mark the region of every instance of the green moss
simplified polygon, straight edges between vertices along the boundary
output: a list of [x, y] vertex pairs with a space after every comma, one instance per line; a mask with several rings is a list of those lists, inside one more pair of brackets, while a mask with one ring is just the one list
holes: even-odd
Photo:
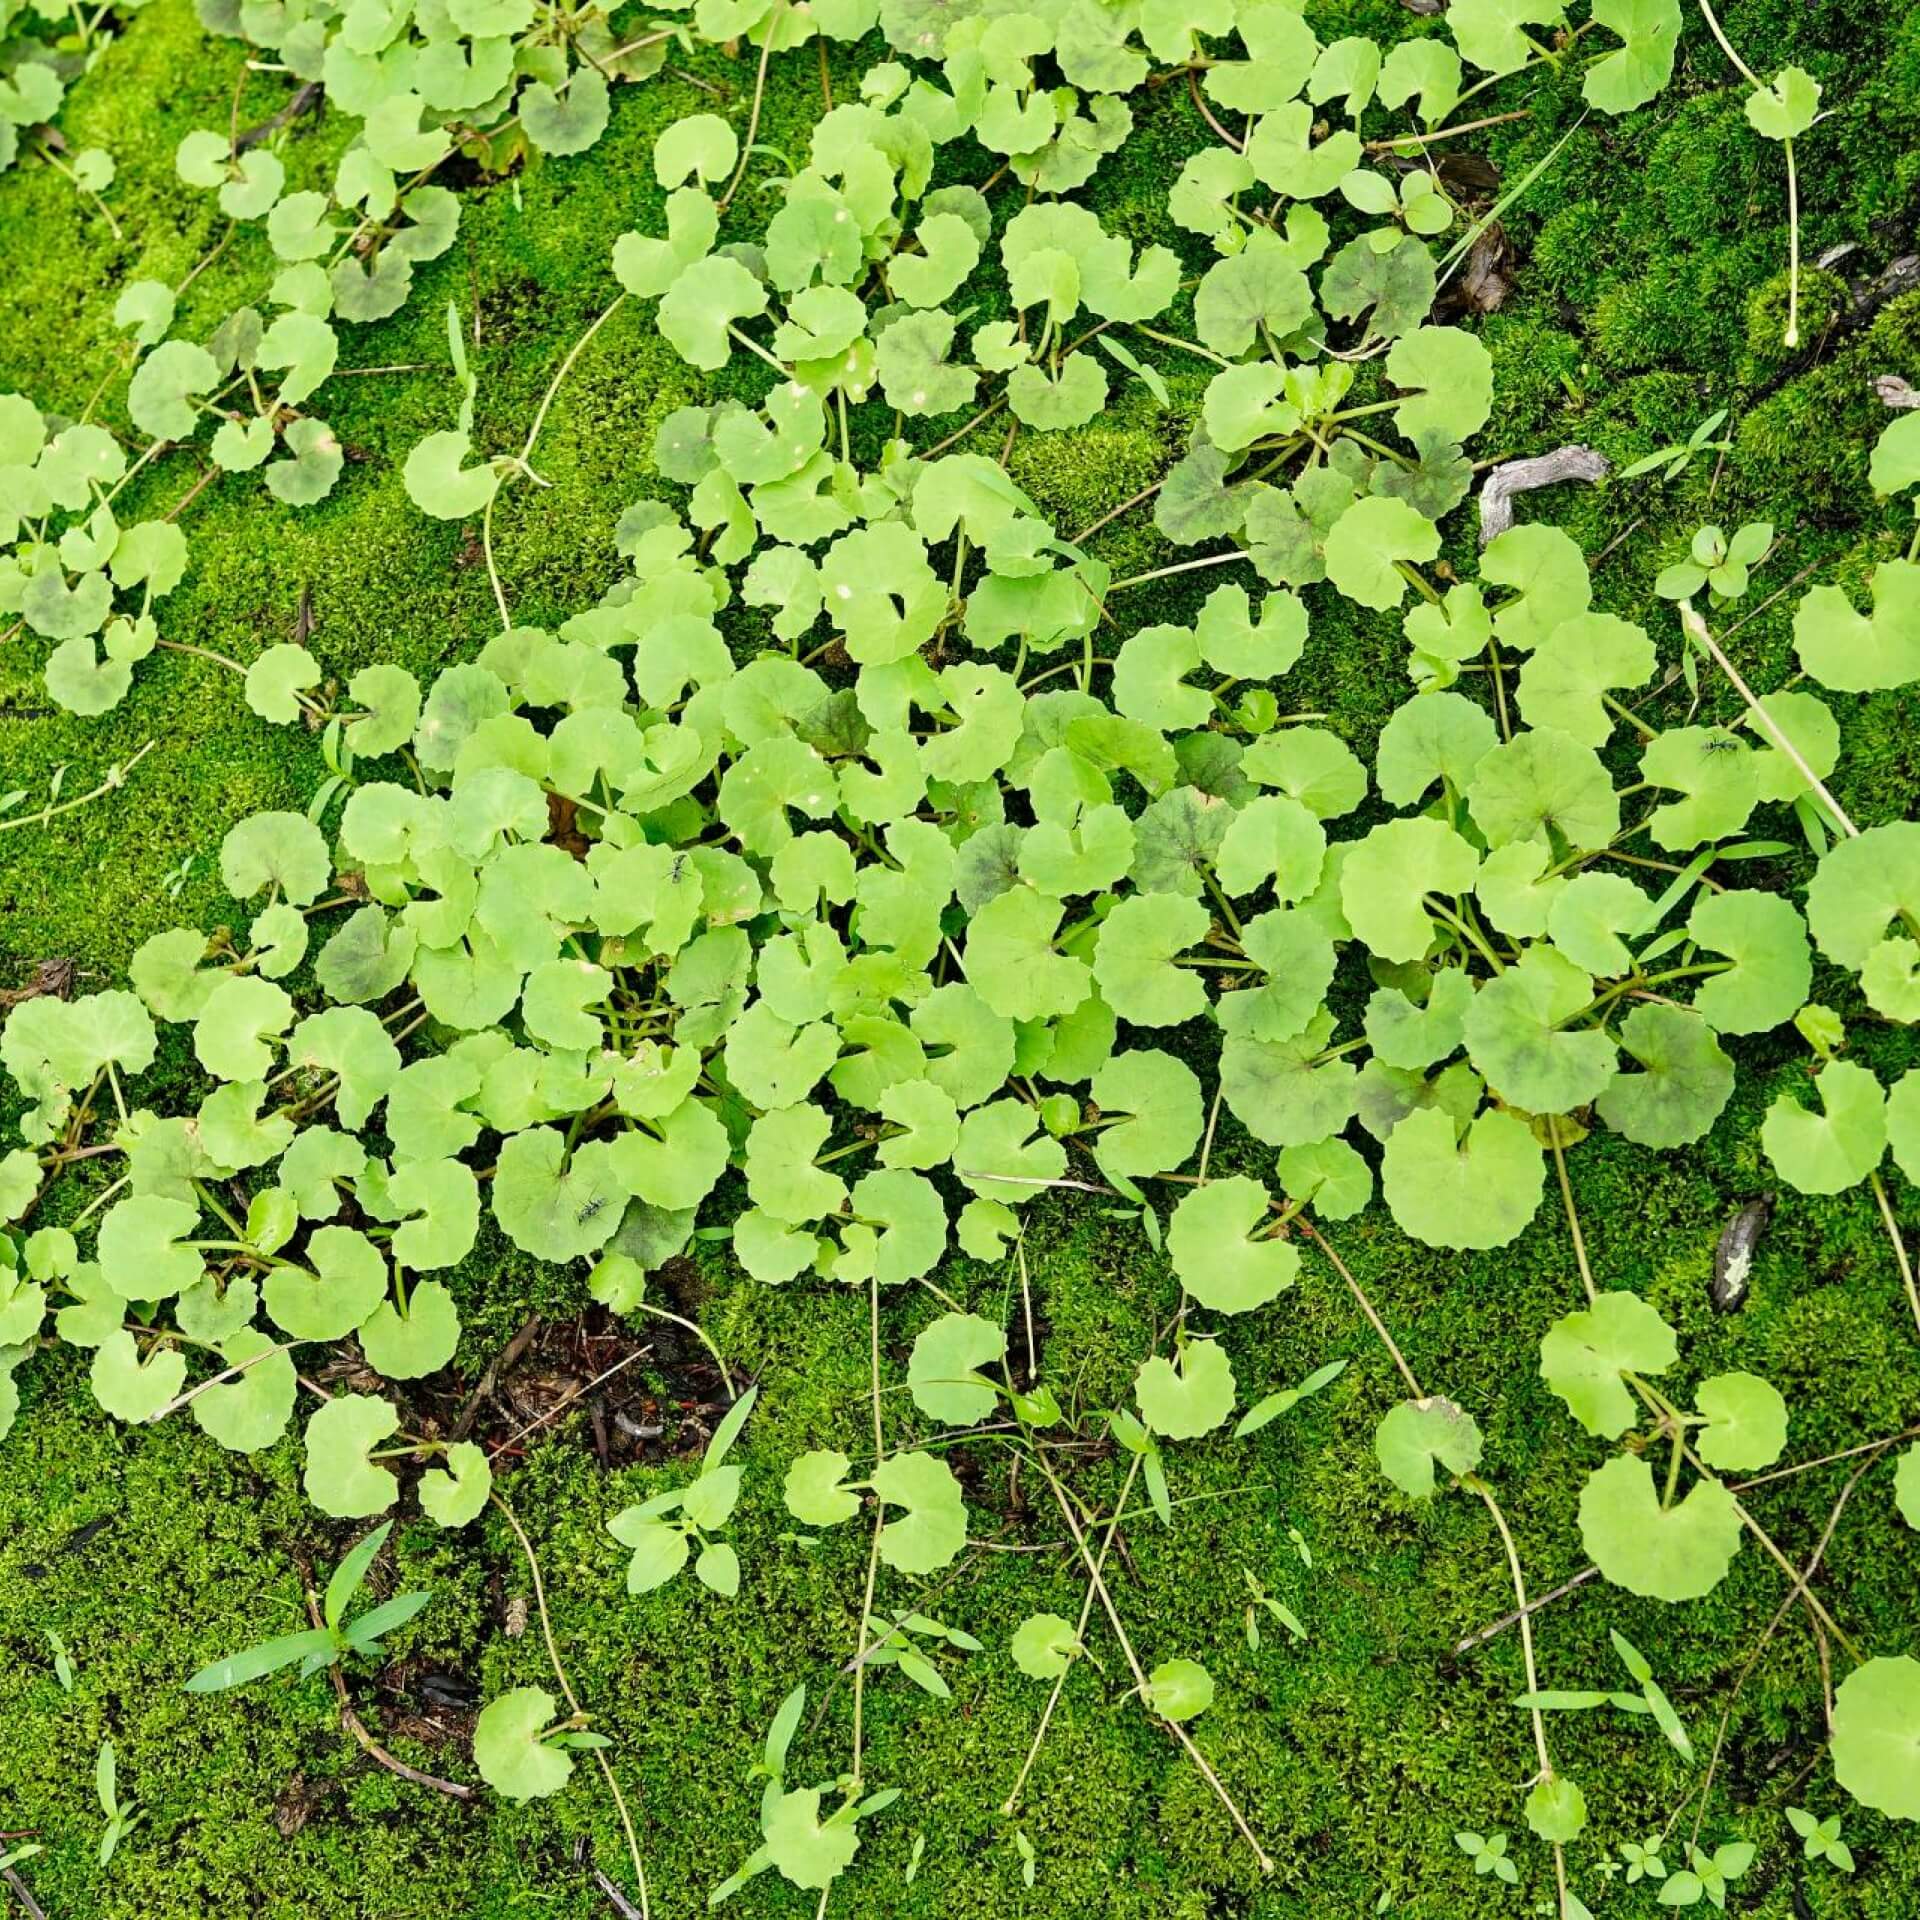
[[[867, 1693], [868, 1777], [905, 1795], [875, 1822], [830, 1911], [911, 1920], [1202, 1920], [1362, 1913], [1527, 1914], [1551, 1881], [1518, 1811], [1532, 1764], [1516, 1635], [1456, 1657], [1454, 1641], [1513, 1604], [1486, 1514], [1465, 1497], [1418, 1510], [1386, 1491], [1370, 1459], [1373, 1424], [1401, 1386], [1334, 1276], [1313, 1256], [1296, 1295], [1225, 1337], [1245, 1401], [1345, 1357], [1336, 1385], [1248, 1442], [1175, 1449], [1176, 1528], [1133, 1522], [1113, 1589], [1144, 1659], [1203, 1657], [1221, 1692], [1194, 1735], [1280, 1866], [1264, 1881], [1194, 1767], [1133, 1710], [1110, 1636], [1069, 1682], [1017, 1817], [999, 1814], [1046, 1697], [1004, 1658], [1008, 1629], [1030, 1610], [1076, 1614], [1081, 1591], [1045, 1492], [988, 1446], [962, 1455], [980, 1544], [954, 1579], [880, 1593], [977, 1633], [988, 1651], [948, 1662], [951, 1703], [882, 1673]], [[0, 1472], [0, 1826], [41, 1830], [29, 1882], [55, 1917], [606, 1915], [578, 1849], [624, 1879], [618, 1822], [589, 1771], [552, 1803], [463, 1807], [371, 1767], [343, 1732], [324, 1680], [196, 1700], [176, 1687], [203, 1660], [301, 1621], [300, 1563], [327, 1564], [350, 1538], [304, 1504], [294, 1446], [237, 1462], [181, 1422], [132, 1434], [100, 1422], [71, 1355], [35, 1361]], [[1774, 519], [1784, 542], [1753, 603], [1810, 566], [1854, 584], [1902, 525], [1865, 487], [1874, 373], [1920, 374], [1920, 298], [1850, 328], [1832, 275], [1802, 281], [1807, 349], [1775, 352], [1786, 241], [1783, 157], [1748, 135], [1720, 53], [1690, 24], [1673, 93], [1628, 123], [1579, 126], [1578, 71], [1542, 83], [1482, 148], [1513, 184], [1572, 136], [1504, 217], [1515, 252], [1513, 298], [1482, 326], [1497, 361], [1497, 412], [1477, 451], [1509, 457], [1583, 439], [1623, 464], [1727, 406], [1736, 447], [1673, 480], [1561, 489], [1526, 503], [1600, 555], [1602, 600], [1675, 645], [1651, 575], [1700, 520]], [[850, 1529], [794, 1540], [776, 1488], [796, 1449], [866, 1444], [866, 1308], [858, 1297], [756, 1288], [710, 1251], [672, 1293], [763, 1386], [737, 1534], [748, 1580], [731, 1606], [684, 1586], [631, 1602], [606, 1517], [688, 1471], [674, 1457], [606, 1474], [584, 1414], [556, 1420], [501, 1480], [539, 1548], [561, 1652], [633, 1795], [659, 1914], [691, 1914], [755, 1843], [757, 1740], [787, 1689], [804, 1679], [824, 1712], [795, 1749], [804, 1778], [845, 1767], [864, 1542]], [[473, 340], [483, 449], [517, 449], [556, 368], [616, 291], [605, 261], [615, 234], [660, 212], [646, 152], [662, 123], [713, 101], [683, 78], [621, 91], [608, 137], [588, 155], [465, 192], [461, 238], [396, 319], [349, 337], [349, 365], [409, 368], [333, 382], [325, 404], [353, 462], [332, 499], [302, 515], [275, 510], [248, 477], [215, 481], [193, 507], [194, 569], [168, 607], [168, 635], [248, 661], [312, 605], [314, 650], [335, 676], [387, 657], [425, 672], [471, 654], [496, 621], [473, 530], [424, 521], [403, 497], [399, 462], [456, 407], [440, 329], [451, 300]], [[40, 831], [0, 834], [0, 986], [58, 954], [104, 985], [156, 928], [233, 917], [215, 872], [220, 836], [246, 810], [304, 804], [323, 774], [312, 738], [254, 722], [224, 669], [186, 654], [146, 662], [123, 709], [85, 724], [46, 711], [29, 646], [0, 649], [0, 785], [78, 792], [152, 740], [126, 790]], [[1597, 1135], [1569, 1158], [1595, 1271], [1646, 1295], [1684, 1331], [1686, 1378], [1737, 1365], [1776, 1379], [1796, 1406], [1796, 1458], [1901, 1429], [1920, 1384], [1899, 1278], [1870, 1202], [1792, 1200], [1764, 1242], [1746, 1310], [1717, 1319], [1704, 1297], [1714, 1239], [1730, 1207], [1768, 1184], [1754, 1141], [1766, 1099], [1799, 1079], [1785, 1042], [1746, 1043], [1738, 1103], [1698, 1151], [1662, 1158]], [[119, 243], [52, 172], [27, 166], [1, 183], [0, 384], [76, 412], [121, 355], [107, 316], [125, 278], [183, 276], [220, 230], [170, 169], [182, 133], [226, 118], [240, 50], [202, 40], [184, 0], [155, 0], [75, 93], [63, 130], [119, 156]], [[1338, 1237], [1423, 1382], [1472, 1410], [1536, 1590], [1580, 1571], [1574, 1492], [1598, 1455], [1533, 1377], [1539, 1331], [1581, 1297], [1563, 1219], [1548, 1209], [1512, 1250], [1456, 1260], [1411, 1247], [1377, 1208]], [[703, 384], [629, 304], [597, 334], [555, 405], [534, 460], [550, 487], [505, 496], [494, 535], [515, 617], [560, 619], [606, 584], [619, 510], [653, 489], [645, 449], [672, 407], [760, 382], [752, 367]], [[1811, 65], [1834, 108], [1801, 153], [1805, 258], [1853, 241], [1843, 272], [1871, 275], [1903, 244], [1920, 168], [1920, 19], [1873, 4], [1756, 0], [1723, 11], [1749, 56]], [[457, 1541], [404, 1522], [391, 1581], [432, 1585], [436, 1600], [352, 1686], [362, 1712], [410, 1762], [468, 1780], [463, 1717], [422, 1705], [426, 1671], [490, 1692], [549, 1679], [526, 1568], [493, 1514]], [[1027, 1249], [1044, 1377], [1079, 1409], [1116, 1405], [1178, 1289], [1136, 1224], [1063, 1199], [1036, 1206]], [[1678, 1616], [1594, 1584], [1539, 1615], [1539, 1657], [1555, 1685], [1608, 1684], [1610, 1625], [1646, 1648], [1702, 1746], [1782, 1584], [1751, 1547], [1710, 1600]], [[1789, 1620], [1742, 1695], [1707, 1832], [1764, 1844], [1748, 1912], [1796, 1912], [1782, 1795], [1839, 1806], [1819, 1773], [1820, 1658], [1802, 1622]], [[1114, 369], [1115, 404], [1080, 436], [1017, 441], [1011, 470], [1069, 533], [1154, 481], [1184, 442], [1205, 370], [1155, 349], [1175, 391], [1170, 413]], [[1399, 622], [1319, 597], [1296, 699], [1362, 746], [1406, 692]], [[1553, 1735], [1606, 1841], [1655, 1829], [1699, 1776], [1633, 1724], [1567, 1715]], [[1824, 1591], [1863, 1645], [1912, 1648], [1911, 1563], [1880, 1470], [1834, 1534]], [[467, 1331], [455, 1371], [470, 1381], [528, 1315], [578, 1314], [582, 1285], [488, 1238], [455, 1280]], [[1115, 231], [1163, 240], [1166, 179], [1206, 134], [1181, 87], [1137, 101], [1138, 134], [1087, 192]], [[1895, 693], [1850, 706], [1839, 792], [1862, 820], [1913, 812], [1912, 698]], [[1920, 1843], [1852, 1810], [1859, 1876], [1809, 1875], [1804, 1898], [1820, 1916], [1919, 1913]], [[147, 1818], [105, 1872], [93, 1862], [92, 1755], [108, 1736]], [[1842, 1465], [1753, 1496], [1788, 1553], [1808, 1552], [1850, 1470]], [[186, 323], [207, 326], [261, 278], [262, 250], [243, 237], [197, 281]], [[1118, 578], [1179, 559], [1139, 508], [1093, 537]], [[799, 62], [771, 88], [763, 137], [791, 151], [819, 108], [815, 77]], [[1790, 675], [1791, 594], [1741, 630], [1741, 661], [1770, 686]], [[1244, 1567], [1302, 1615], [1310, 1639], [1246, 1649]], [[1523, 1888], [1471, 1881], [1453, 1828], [1513, 1831]], [[1427, 30], [1391, 0], [1315, 9], [1322, 32]], [[1126, 623], [1191, 616], [1206, 574], [1129, 593]], [[884, 1305], [888, 1378], [937, 1304], [917, 1294]], [[997, 1313], [1009, 1276], [956, 1259], [941, 1286]], [[343, 134], [326, 118], [290, 141], [295, 178], [323, 171]], [[1075, 1489], [1097, 1508], [1118, 1493], [1117, 1462], [1074, 1457]], [[679, 1352], [664, 1341], [635, 1370], [672, 1415]], [[1267, 1176], [1270, 1158], [1226, 1121], [1214, 1164]], [[816, 1902], [768, 1878], [739, 1910], [804, 1916]], [[1901, 1036], [1873, 1030], [1855, 1042], [1888, 1077], [1910, 1061]], [[164, 511], [194, 478], [164, 462], [136, 504]], [[749, 64], [703, 51], [692, 73], [739, 95]], [[243, 83], [243, 124], [284, 102], [276, 76]], [[74, 1649], [74, 1693], [54, 1682], [46, 1629]], [[1470, 563], [1471, 510], [1448, 530], [1454, 564]], [[1015, 1830], [1037, 1849], [1036, 1886], [1023, 1888]], [[1593, 1851], [1573, 1871], [1599, 1906]], [[889, 1432], [917, 1430], [895, 1393]], [[835, 61], [837, 99], [863, 62]]]

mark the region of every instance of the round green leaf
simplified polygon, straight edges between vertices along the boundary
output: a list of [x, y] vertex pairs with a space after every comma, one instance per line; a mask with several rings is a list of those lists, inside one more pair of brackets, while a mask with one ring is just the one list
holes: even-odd
[[556, 1720], [559, 1704], [543, 1688], [516, 1688], [490, 1702], [477, 1717], [473, 1734], [474, 1761], [483, 1779], [506, 1799], [522, 1802], [552, 1795], [564, 1787], [575, 1766], [570, 1752], [540, 1737]]
[[1268, 1194], [1260, 1183], [1244, 1176], [1230, 1176], [1188, 1189], [1174, 1210], [1167, 1232], [1168, 1251], [1175, 1271], [1189, 1295], [1205, 1308], [1238, 1314], [1264, 1305], [1295, 1283], [1300, 1263], [1298, 1251], [1290, 1241], [1253, 1233], [1269, 1220]]
[[1624, 1454], [1607, 1462], [1586, 1480], [1578, 1505], [1582, 1540], [1605, 1578], [1633, 1593], [1674, 1603], [1701, 1598], [1723, 1579], [1740, 1544], [1742, 1526], [1734, 1496], [1718, 1480], [1702, 1479], [1669, 1508], [1662, 1507], [1649, 1461]]

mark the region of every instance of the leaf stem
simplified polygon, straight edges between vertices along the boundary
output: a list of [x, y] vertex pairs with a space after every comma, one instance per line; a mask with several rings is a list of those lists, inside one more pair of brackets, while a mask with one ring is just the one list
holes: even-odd
[[[1002, 1816], [1011, 1817], [1015, 1811], [1025, 1783], [1036, 1761], [1071, 1668], [1071, 1661], [1056, 1677], [1031, 1743], [1012, 1788], [1001, 1808]], [[1108, 1522], [1095, 1565], [1103, 1569], [1126, 1506], [1127, 1500], [1145, 1454], [1134, 1454], [1113, 1514]], [[1076, 1640], [1084, 1641], [1097, 1590], [1089, 1577], [1076, 1630]]]
[[[1121, 1648], [1145, 1706], [1150, 1692], [1149, 1683], [1107, 1585], [1099, 1560], [1094, 1556], [1064, 1490], [1042, 1452], [1033, 1454], [1055, 1497]], [[1184, 1727], [1175, 1720], [1161, 1721], [1179, 1740], [1253, 1852], [1263, 1873], [1271, 1874], [1276, 1865], [1263, 1848], [1228, 1791]]]
[[[512, 1509], [496, 1488], [488, 1497], [510, 1525], [527, 1562], [550, 1665], [574, 1715], [584, 1719], [584, 1711], [559, 1656], [538, 1561], [532, 1543]], [[594, 1753], [617, 1807], [637, 1880], [642, 1920], [651, 1920], [646, 1875], [630, 1811], [604, 1747], [595, 1749]]]
[[1916, 1326], [1920, 1328], [1920, 1289], [1916, 1288], [1915, 1276], [1892, 1205], [1880, 1173], [1876, 1170], [1869, 1175], [1870, 1184], [1897, 1261], [1908, 1300], [1916, 1321]]
[[753, 151], [764, 101], [770, 59], [785, 11], [785, 2], [781, 0], [767, 19], [747, 129], [741, 144], [740, 158], [734, 174], [718, 203], [718, 209], [723, 215], [727, 212], [743, 181]]
[[44, 825], [55, 818], [86, 805], [123, 785], [127, 775], [153, 748], [155, 741], [149, 740], [126, 763], [113, 765], [104, 779], [89, 792], [63, 802], [0, 821], [0, 833], [36, 824]]
[[1133, 576], [1111, 584], [1106, 591], [1110, 594], [1159, 579], [1251, 559], [1251, 553], [1237, 548], [1229, 552], [1178, 563]]
[[1565, 1211], [1580, 1275], [1589, 1301], [1597, 1301], [1598, 1294], [1592, 1275], [1580, 1222], [1574, 1201], [1566, 1168], [1565, 1157], [1559, 1137], [1557, 1116], [1547, 1115], [1547, 1126]]

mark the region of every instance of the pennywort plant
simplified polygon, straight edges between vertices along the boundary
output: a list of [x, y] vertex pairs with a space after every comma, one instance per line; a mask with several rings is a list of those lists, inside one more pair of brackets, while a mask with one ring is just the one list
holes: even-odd
[[[241, 669], [263, 719], [317, 726], [328, 773], [311, 806], [234, 821], [217, 855], [231, 923], [163, 930], [135, 953], [125, 987], [21, 1001], [0, 1028], [0, 1060], [25, 1105], [0, 1191], [0, 1432], [43, 1342], [83, 1350], [98, 1404], [129, 1426], [188, 1415], [220, 1446], [255, 1454], [298, 1428], [307, 1498], [339, 1520], [418, 1508], [449, 1530], [498, 1508], [525, 1549], [557, 1682], [490, 1701], [474, 1733], [481, 1777], [514, 1800], [560, 1792], [587, 1751], [618, 1794], [611, 1758], [561, 1666], [532, 1549], [478, 1445], [407, 1430], [406, 1385], [448, 1365], [462, 1335], [455, 1276], [488, 1228], [623, 1312], [646, 1311], [646, 1277], [703, 1235], [755, 1285], [854, 1289], [870, 1316], [872, 1451], [813, 1445], [786, 1463], [780, 1497], [809, 1540], [849, 1525], [867, 1546], [850, 1666], [852, 1754], [818, 1786], [786, 1785], [805, 1691], [783, 1705], [762, 1755], [761, 1843], [716, 1900], [766, 1869], [824, 1892], [893, 1795], [866, 1780], [865, 1687], [889, 1668], [935, 1699], [993, 1653], [933, 1610], [970, 1543], [960, 1445], [1019, 1461], [1060, 1517], [1083, 1605], [1014, 1626], [1006, 1657], [1051, 1692], [1005, 1806], [1012, 1814], [1062, 1689], [1118, 1648], [1113, 1687], [1195, 1766], [1264, 1871], [1275, 1862], [1191, 1730], [1220, 1694], [1195, 1648], [1152, 1645], [1103, 1571], [1133, 1491], [1170, 1527], [1183, 1447], [1249, 1436], [1337, 1378], [1339, 1361], [1254, 1398], [1222, 1337], [1236, 1323], [1274, 1332], [1302, 1280], [1342, 1282], [1407, 1389], [1373, 1431], [1388, 1499], [1476, 1501], [1517, 1603], [1534, 1758], [1518, 1804], [1574, 1920], [1566, 1851], [1587, 1828], [1586, 1795], [1553, 1761], [1547, 1714], [1605, 1706], [1690, 1738], [1637, 1646], [1613, 1636], [1630, 1688], [1543, 1686], [1523, 1565], [1467, 1398], [1426, 1389], [1327, 1233], [1375, 1204], [1425, 1247], [1496, 1250], [1562, 1209], [1587, 1299], [1541, 1339], [1540, 1377], [1601, 1452], [1569, 1518], [1608, 1583], [1672, 1605], [1712, 1592], [1747, 1540], [1783, 1570], [1850, 1667], [1833, 1699], [1833, 1777], [1865, 1806], [1914, 1819], [1920, 1664], [1848, 1637], [1727, 1478], [1781, 1458], [1793, 1411], [1776, 1386], [1737, 1370], [1692, 1380], [1666, 1318], [1589, 1270], [1566, 1164], [1598, 1129], [1656, 1153], [1701, 1141], [1729, 1108], [1743, 1042], [1789, 1030], [1819, 1038], [1811, 1064], [1780, 1067], [1758, 1149], [1797, 1193], [1872, 1189], [1920, 1321], [1882, 1159], [1920, 1180], [1920, 1081], [1882, 1085], [1813, 994], [1815, 954], [1886, 1023], [1920, 1020], [1920, 824], [1852, 821], [1834, 794], [1846, 697], [1920, 682], [1913, 558], [1879, 560], [1864, 613], [1838, 585], [1810, 587], [1793, 620], [1801, 681], [1756, 693], [1709, 624], [1765, 561], [1771, 529], [1703, 530], [1657, 588], [1676, 609], [1653, 630], [1597, 606], [1591, 556], [1563, 529], [1526, 522], [1442, 571], [1442, 523], [1469, 494], [1494, 362], [1472, 330], [1432, 319], [1441, 244], [1464, 222], [1437, 169], [1394, 168], [1495, 82], [1572, 59], [1596, 112], [1629, 112], [1665, 84], [1681, 23], [1677, 1], [1454, 0], [1441, 37], [1327, 43], [1289, 6], [959, 14], [898, 0], [809, 8], [700, 0], [694, 30], [754, 49], [747, 123], [694, 113], [655, 143], [663, 216], [615, 244], [611, 279], [690, 369], [729, 374], [729, 396], [663, 418], [616, 536], [617, 579], [551, 627], [518, 618], [492, 531], [501, 488], [536, 483], [541, 424], [611, 306], [561, 361], [517, 454], [486, 454], [458, 311], [446, 336], [458, 402], [405, 461], [404, 487], [423, 513], [480, 525], [498, 630], [426, 680], [378, 662], [335, 694], [303, 645]], [[290, 193], [273, 147], [192, 134], [179, 164], [276, 249], [275, 319], [247, 308], [205, 344], [170, 338], [172, 296], [140, 295], [129, 411], [156, 450], [188, 439], [292, 501], [320, 498], [340, 468], [312, 399], [349, 324], [388, 314], [456, 231], [457, 201], [429, 178], [452, 155], [584, 148], [604, 123], [612, 26], [490, 4], [237, 19], [361, 121], [331, 189]], [[18, 398], [0, 404], [1, 605], [56, 645], [48, 673], [68, 705], [111, 706], [187, 561], [171, 520], [120, 527], [112, 506], [134, 465], [103, 428], [53, 423]], [[880, 1304], [961, 1253], [1025, 1277], [1025, 1215], [1053, 1191], [1111, 1201], [1169, 1265], [1179, 1302], [1117, 1405], [1088, 1406], [1017, 1369], [1007, 1323], [949, 1302], [913, 1343], [906, 1394], [952, 1445], [887, 1433]], [[1081, 427], [1133, 386], [1167, 411], [1179, 386], [1185, 442], [1160, 480], [1088, 527], [1059, 526], [986, 446]], [[691, 1567], [711, 1606], [735, 1599], [747, 1390], [682, 1484], [650, 1488], [608, 1522], [637, 1605]], [[1167, 183], [1168, 243], [1114, 232], [1071, 196], [1130, 135], [1129, 96], [1165, 67], [1185, 74], [1208, 142]], [[1386, 621], [1409, 691], [1374, 739], [1348, 740], [1289, 682], [1335, 600]], [[770, 61], [879, 27], [891, 49], [787, 156], [756, 142]], [[347, 1615], [384, 1526], [318, 1627], [217, 1662], [201, 1689], [367, 1651], [419, 1596]], [[1669, 1904], [1724, 1900], [1752, 1848], [1635, 1858]], [[1115, 580], [1095, 536], [1147, 505], [1188, 559]], [[1126, 1479], [1111, 1511], [1090, 1508], [1056, 1463], [1065, 1440], [1112, 1446]], [[366, 1374], [297, 1418], [300, 1349], [352, 1340]], [[1656, 675], [1690, 661], [1734, 723], [1661, 724]], [[1190, 619], [1129, 622], [1132, 589], [1204, 572]], [[1886, 495], [1920, 483], [1912, 432], [1891, 428], [1871, 470]], [[1476, 1875], [1518, 1881], [1505, 1833], [1460, 1832]], [[1305, 1626], [1250, 1573], [1247, 1629]], [[164, 1028], [196, 1068], [177, 1099], [154, 1072]], [[1719, 415], [1656, 459], [1673, 475], [1716, 443]], [[1250, 1146], [1213, 1171], [1222, 1117]]]

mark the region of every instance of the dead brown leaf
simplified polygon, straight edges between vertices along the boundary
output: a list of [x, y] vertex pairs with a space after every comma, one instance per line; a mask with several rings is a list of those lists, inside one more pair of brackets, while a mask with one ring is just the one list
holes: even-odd
[[53, 997], [64, 1000], [71, 997], [75, 973], [75, 962], [68, 957], [39, 961], [23, 985], [16, 988], [0, 988], [0, 1008], [9, 1008], [31, 999], [42, 997]]
[[1500, 168], [1483, 155], [1469, 151], [1448, 152], [1439, 159], [1436, 170], [1443, 186], [1457, 199], [1491, 200], [1498, 195], [1503, 177]]
[[1460, 271], [1449, 284], [1436, 304], [1438, 311], [1457, 314], [1488, 314], [1503, 306], [1513, 290], [1516, 259], [1501, 222], [1492, 220], [1476, 238]]

